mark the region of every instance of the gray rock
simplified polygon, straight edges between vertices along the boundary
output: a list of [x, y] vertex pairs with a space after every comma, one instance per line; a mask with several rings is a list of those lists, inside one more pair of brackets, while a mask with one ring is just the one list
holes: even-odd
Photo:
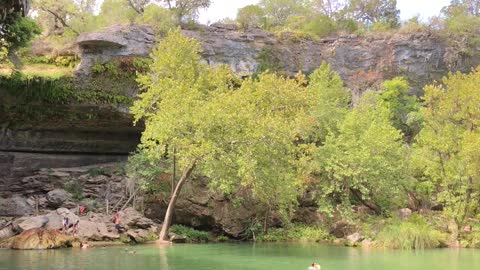
[[20, 233], [27, 230], [38, 228], [44, 228], [50, 222], [49, 217], [43, 215], [41, 216], [30, 217], [23, 219], [17, 220], [14, 224], [14, 230]]
[[408, 219], [411, 215], [412, 214], [412, 210], [408, 208], [402, 208], [404, 209], [399, 209], [397, 212], [398, 217], [399, 215], [400, 220], [404, 221]]
[[8, 198], [0, 198], [0, 216], [22, 216], [32, 214], [34, 213], [34, 209], [32, 207], [28, 202], [26, 198], [18, 196], [14, 196], [16, 197]]
[[72, 196], [72, 195], [63, 189], [56, 189], [47, 193], [47, 201], [49, 206], [56, 208], [61, 206], [65, 201], [69, 200]]
[[101, 222], [95, 222], [83, 220], [80, 220], [79, 225], [78, 234], [77, 234], [79, 237], [97, 241], [106, 240], [111, 240], [118, 239], [119, 235], [115, 233], [111, 232], [109, 232], [105, 223]]
[[13, 227], [11, 224], [0, 229], [0, 240], [9, 238], [15, 235], [15, 232], [13, 231]]
[[153, 226], [155, 226], [155, 221], [154, 223], [151, 219], [147, 218], [134, 209], [130, 207], [129, 207], [120, 212], [119, 211], [121, 225], [128, 230], [128, 229], [133, 228], [147, 229]]
[[338, 238], [343, 238], [355, 232], [355, 226], [347, 222], [343, 221], [340, 221], [333, 224], [330, 230], [330, 234]]
[[360, 233], [356, 232], [356, 233], [351, 234], [346, 237], [347, 242], [345, 243], [349, 246], [357, 246], [363, 239], [363, 238]]
[[79, 218], [78, 216], [69, 210], [65, 208], [58, 208], [58, 209], [47, 214], [46, 216], [49, 220], [49, 221], [46, 226], [46, 228], [51, 229], [59, 229], [63, 227], [63, 218], [65, 217], [69, 219], [69, 223], [74, 224]]
[[132, 239], [135, 243], [144, 243], [148, 241], [153, 241], [158, 239], [157, 235], [153, 234], [155, 233], [149, 230], [139, 229], [132, 230], [134, 229], [131, 229], [126, 232], [126, 235]]
[[187, 239], [186, 236], [180, 235], [173, 233], [169, 233], [169, 238], [170, 242], [177, 243], [186, 243]]
[[370, 239], [364, 239], [361, 243], [361, 247], [366, 249], [374, 247], [375, 243], [375, 242]]

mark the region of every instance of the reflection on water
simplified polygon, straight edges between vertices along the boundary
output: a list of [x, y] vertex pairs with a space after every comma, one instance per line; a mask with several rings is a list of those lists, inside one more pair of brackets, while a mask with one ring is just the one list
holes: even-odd
[[306, 269], [309, 264], [315, 261], [321, 264], [323, 270], [427, 270], [431, 269], [440, 270], [461, 270], [480, 269], [480, 250], [452, 250], [398, 251], [368, 250], [357, 248], [347, 248], [315, 244], [210, 244], [206, 245], [141, 246], [127, 247], [136, 254], [124, 252], [125, 247], [93, 248], [85, 250], [79, 249], [70, 249], [43, 251], [22, 251], [0, 250], [0, 270], [29, 270], [108, 270], [112, 269], [145, 270], [185, 270], [190, 269], [201, 270], [221, 269], [236, 270]]

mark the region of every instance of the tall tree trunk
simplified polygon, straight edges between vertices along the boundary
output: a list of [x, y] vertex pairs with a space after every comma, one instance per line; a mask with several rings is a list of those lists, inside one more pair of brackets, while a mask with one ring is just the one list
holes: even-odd
[[165, 216], [162, 226], [159, 238], [159, 242], [163, 242], [168, 241], [168, 230], [169, 230], [173, 215], [176, 202], [183, 186], [185, 183], [190, 177], [192, 173], [196, 166], [196, 163], [193, 163], [192, 165], [186, 168], [183, 172], [182, 176], [176, 185], [173, 193], [170, 199]]

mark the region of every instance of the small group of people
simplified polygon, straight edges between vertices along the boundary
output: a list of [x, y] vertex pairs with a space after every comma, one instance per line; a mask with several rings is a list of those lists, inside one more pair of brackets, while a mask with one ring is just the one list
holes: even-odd
[[308, 268], [308, 270], [319, 270], [321, 269], [320, 265], [316, 263], [312, 263]]
[[76, 222], [75, 223], [71, 223], [68, 217], [63, 217], [62, 226], [62, 232], [66, 234], [71, 234], [75, 235], [78, 233], [79, 225], [79, 221], [81, 220], [76, 220]]

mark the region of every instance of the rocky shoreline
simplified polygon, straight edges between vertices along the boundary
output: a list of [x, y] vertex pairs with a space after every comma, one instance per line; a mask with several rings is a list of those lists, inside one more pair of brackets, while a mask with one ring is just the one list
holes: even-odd
[[[9, 220], [4, 220], [0, 230], [0, 246], [15, 249], [46, 249], [73, 246], [75, 242], [106, 241], [116, 241], [137, 243], [141, 243], [156, 240], [158, 236], [158, 224], [140, 214], [139, 212], [130, 207], [118, 212], [121, 221], [119, 233], [114, 227], [111, 215], [90, 212], [85, 215], [78, 216], [72, 211], [65, 208], [61, 208], [39, 215], [22, 217]], [[69, 232], [62, 232], [62, 221], [65, 216], [73, 224], [79, 221], [77, 233]]]

